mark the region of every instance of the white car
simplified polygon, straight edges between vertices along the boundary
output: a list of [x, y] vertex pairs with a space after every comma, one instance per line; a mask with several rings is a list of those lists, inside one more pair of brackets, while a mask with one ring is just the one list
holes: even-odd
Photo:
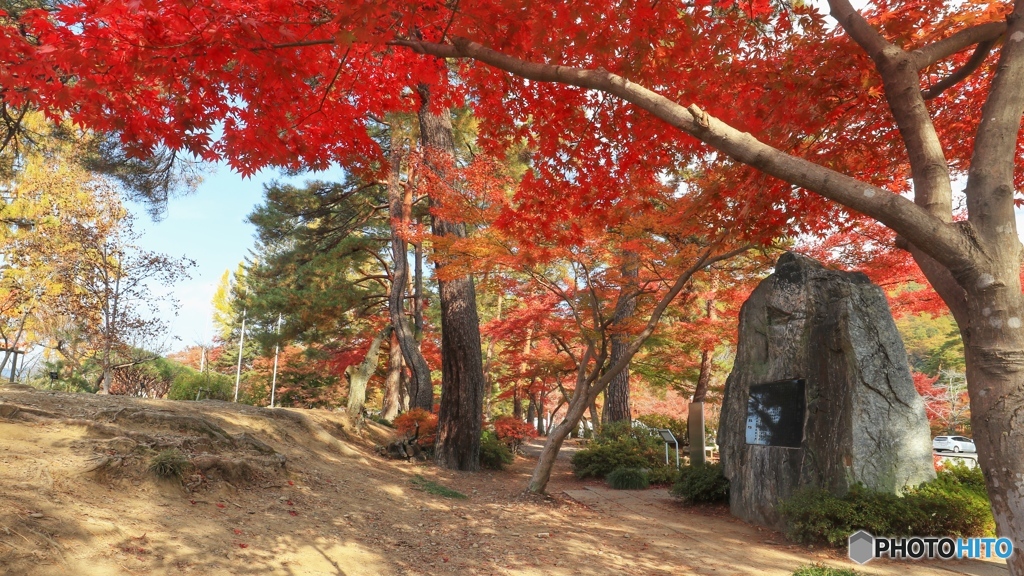
[[950, 451], [957, 453], [962, 452], [976, 453], [976, 447], [972, 439], [961, 436], [939, 436], [933, 439], [933, 450], [937, 452]]

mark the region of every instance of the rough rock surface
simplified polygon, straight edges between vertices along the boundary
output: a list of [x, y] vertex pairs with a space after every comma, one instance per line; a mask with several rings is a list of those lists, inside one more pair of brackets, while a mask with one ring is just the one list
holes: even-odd
[[[801, 487], [820, 487], [842, 495], [857, 481], [874, 490], [893, 492], [934, 478], [929, 427], [923, 402], [913, 386], [906, 353], [883, 292], [864, 275], [826, 269], [814, 260], [790, 252], [779, 258], [775, 273], [761, 282], [741, 310], [737, 356], [726, 385], [718, 440], [725, 474], [731, 482], [731, 513], [748, 521], [778, 527], [782, 524], [777, 505]], [[799, 377], [805, 380], [806, 412], [799, 449], [746, 444], [749, 386]]]

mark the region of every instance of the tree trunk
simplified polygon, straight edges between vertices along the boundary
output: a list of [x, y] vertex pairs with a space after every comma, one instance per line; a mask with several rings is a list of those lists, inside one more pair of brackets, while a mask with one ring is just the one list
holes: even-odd
[[390, 422], [399, 414], [402, 406], [402, 373], [404, 369], [404, 358], [394, 330], [392, 330], [390, 341], [388, 371], [385, 382], [382, 410], [382, 418]]
[[528, 422], [536, 428], [536, 406], [533, 394], [528, 394], [528, 404], [526, 412], [526, 421]]
[[559, 410], [566, 405], [566, 400], [559, 400], [559, 401], [555, 408], [551, 412], [548, 418], [547, 423], [547, 428], [550, 432], [554, 424], [555, 419]]
[[[693, 395], [692, 402], [704, 403], [711, 378], [713, 369], [713, 350], [702, 350], [700, 369], [697, 384]], [[717, 311], [715, 305], [714, 297], [708, 297], [706, 305], [705, 317], [713, 321], [717, 319]], [[717, 286], [714, 278], [711, 285], [712, 294]]]
[[[629, 377], [630, 373], [628, 364], [612, 381], [605, 393], [603, 417], [603, 423], [624, 421], [628, 422], [632, 420], [630, 402]], [[613, 364], [624, 355], [628, 344], [621, 336], [612, 336], [610, 363]]]
[[[621, 271], [623, 279], [617, 304], [613, 317], [612, 326], [618, 328], [631, 319], [636, 309], [637, 280], [639, 271], [638, 255], [634, 252], [626, 251], [623, 256], [624, 260], [621, 266]], [[605, 393], [604, 411], [603, 413], [604, 423], [632, 420], [630, 403], [629, 377], [630, 373], [628, 363], [612, 380]], [[611, 353], [608, 366], [613, 366], [626, 355], [630, 339], [627, 334], [618, 333], [611, 336]]]
[[[441, 313], [442, 388], [435, 453], [436, 464], [446, 468], [471, 471], [479, 470], [479, 457], [483, 407], [484, 381], [481, 344], [474, 282], [470, 275], [438, 281]], [[423, 103], [419, 111], [420, 133], [428, 167], [435, 172], [441, 182], [450, 184], [454, 179], [449, 169], [455, 158], [451, 121], [447, 111], [437, 114], [431, 113], [429, 89], [421, 86], [420, 91]], [[467, 237], [465, 224], [451, 222], [435, 217], [433, 221], [433, 233], [437, 236]]]
[[392, 331], [389, 326], [374, 338], [363, 361], [358, 365], [351, 365], [346, 370], [349, 380], [349, 393], [347, 405], [347, 409], [350, 416], [356, 417], [362, 412], [366, 397], [366, 389], [368, 381], [375, 371], [378, 363], [380, 347], [385, 337]]
[[551, 472], [561, 446], [571, 431], [575, 429], [590, 404], [584, 389], [578, 394], [574, 392], [573, 400], [571, 401], [565, 418], [551, 430], [545, 441], [540, 457], [529, 482], [528, 490], [535, 493], [543, 493], [550, 478]]
[[694, 391], [692, 402], [704, 402], [706, 396], [712, 373], [712, 361], [713, 355], [712, 351], [702, 351], [700, 369], [697, 384]]
[[546, 394], [539, 392], [537, 398], [537, 421], [536, 428], [539, 435], [543, 436], [547, 434], [547, 427], [545, 426], [546, 420], [546, 412], [545, 408], [546, 398]]
[[[985, 473], [987, 489], [999, 536], [1010, 538], [1016, 545], [1024, 540], [1024, 456], [1024, 428], [1020, 416], [1024, 402], [1024, 340], [1021, 333], [1021, 320], [1024, 316], [1021, 295], [1012, 293], [1019, 290], [1019, 285], [1013, 282], [1017, 272], [1012, 268], [1006, 272], [1007, 286], [1001, 289], [993, 286], [991, 292], [973, 295], [969, 300], [970, 314], [966, 329], [961, 328], [966, 356], [967, 380], [971, 403], [972, 434], [977, 446], [979, 464]], [[1024, 574], [1024, 555], [1016, 550], [1007, 562], [1012, 574]]]
[[[523, 408], [522, 403], [524, 395], [530, 398], [530, 406], [532, 409], [532, 397], [529, 392], [530, 384], [527, 385], [526, 388], [521, 390], [518, 381], [513, 386], [513, 416], [518, 419], [523, 419]], [[527, 358], [532, 348], [533, 336], [533, 326], [527, 327], [527, 334], [525, 339], [523, 353], [524, 359], [520, 366], [521, 373], [525, 373], [529, 369]], [[526, 421], [532, 423], [532, 414], [528, 413], [526, 417]]]
[[[487, 421], [492, 420], [493, 402], [497, 386], [495, 385], [492, 373], [494, 345], [497, 338], [492, 336], [489, 340], [486, 350], [483, 366], [484, 366], [485, 388], [485, 402], [484, 415]], [[499, 291], [497, 301], [497, 312], [496, 319], [500, 321], [502, 316], [503, 294]]]
[[113, 378], [113, 370], [107, 368], [102, 371], [100, 378], [98, 394], [109, 394]]
[[392, 168], [388, 184], [391, 241], [394, 269], [389, 297], [389, 312], [392, 325], [406, 364], [410, 369], [412, 375], [410, 384], [411, 408], [419, 407], [429, 412], [432, 408], [432, 386], [429, 369], [404, 313], [405, 288], [409, 278], [409, 270], [407, 257], [408, 247], [405, 237], [409, 230], [411, 215], [406, 209], [406, 197], [408, 193], [403, 193], [400, 177], [403, 153], [401, 149], [401, 144], [393, 139], [391, 146], [391, 155]]

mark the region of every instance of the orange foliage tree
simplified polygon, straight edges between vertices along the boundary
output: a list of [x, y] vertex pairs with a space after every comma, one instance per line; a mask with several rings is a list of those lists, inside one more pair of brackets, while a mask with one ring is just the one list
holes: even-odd
[[[1022, 246], [1017, 234], [1014, 207], [1024, 183], [1019, 135], [1024, 107], [1024, 1], [881, 0], [858, 12], [848, 0], [828, 0], [835, 26], [814, 6], [731, 1], [566, 3], [561, 1], [452, 3], [234, 0], [202, 4], [144, 0], [67, 2], [45, 9], [14, 9], [4, 17], [0, 45], [6, 61], [0, 72], [8, 128], [17, 131], [17, 111], [31, 105], [119, 135], [142, 155], [162, 146], [228, 162], [246, 175], [267, 164], [308, 168], [340, 161], [358, 172], [379, 170], [379, 149], [367, 129], [391, 111], [413, 112], [422, 105], [417, 87], [429, 87], [433, 106], [470, 103], [484, 121], [483, 149], [498, 155], [523, 142], [535, 156], [516, 193], [531, 209], [521, 225], [552, 233], [579, 214], [601, 211], [667, 173], [716, 165], [729, 173], [729, 185], [710, 187], [702, 206], [731, 219], [741, 213], [757, 215], [758, 226], [821, 229], [852, 209], [893, 230], [956, 319], [965, 338], [974, 430], [998, 529], [1005, 537], [1024, 540], [1024, 438], [1017, 415], [1024, 398], [1024, 301], [1020, 279]], [[953, 220], [953, 187], [963, 177], [966, 221]], [[1011, 573], [1024, 575], [1024, 554], [1010, 558]], [[289, 94], [289, 105], [280, 105], [277, 94]]]

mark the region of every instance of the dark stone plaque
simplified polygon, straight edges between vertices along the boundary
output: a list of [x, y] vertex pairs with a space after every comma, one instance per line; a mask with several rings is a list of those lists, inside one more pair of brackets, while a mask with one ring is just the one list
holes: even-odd
[[747, 411], [746, 434], [746, 443], [752, 445], [799, 448], [803, 439], [803, 432], [805, 416], [805, 381], [801, 379], [792, 379], [750, 386]]

